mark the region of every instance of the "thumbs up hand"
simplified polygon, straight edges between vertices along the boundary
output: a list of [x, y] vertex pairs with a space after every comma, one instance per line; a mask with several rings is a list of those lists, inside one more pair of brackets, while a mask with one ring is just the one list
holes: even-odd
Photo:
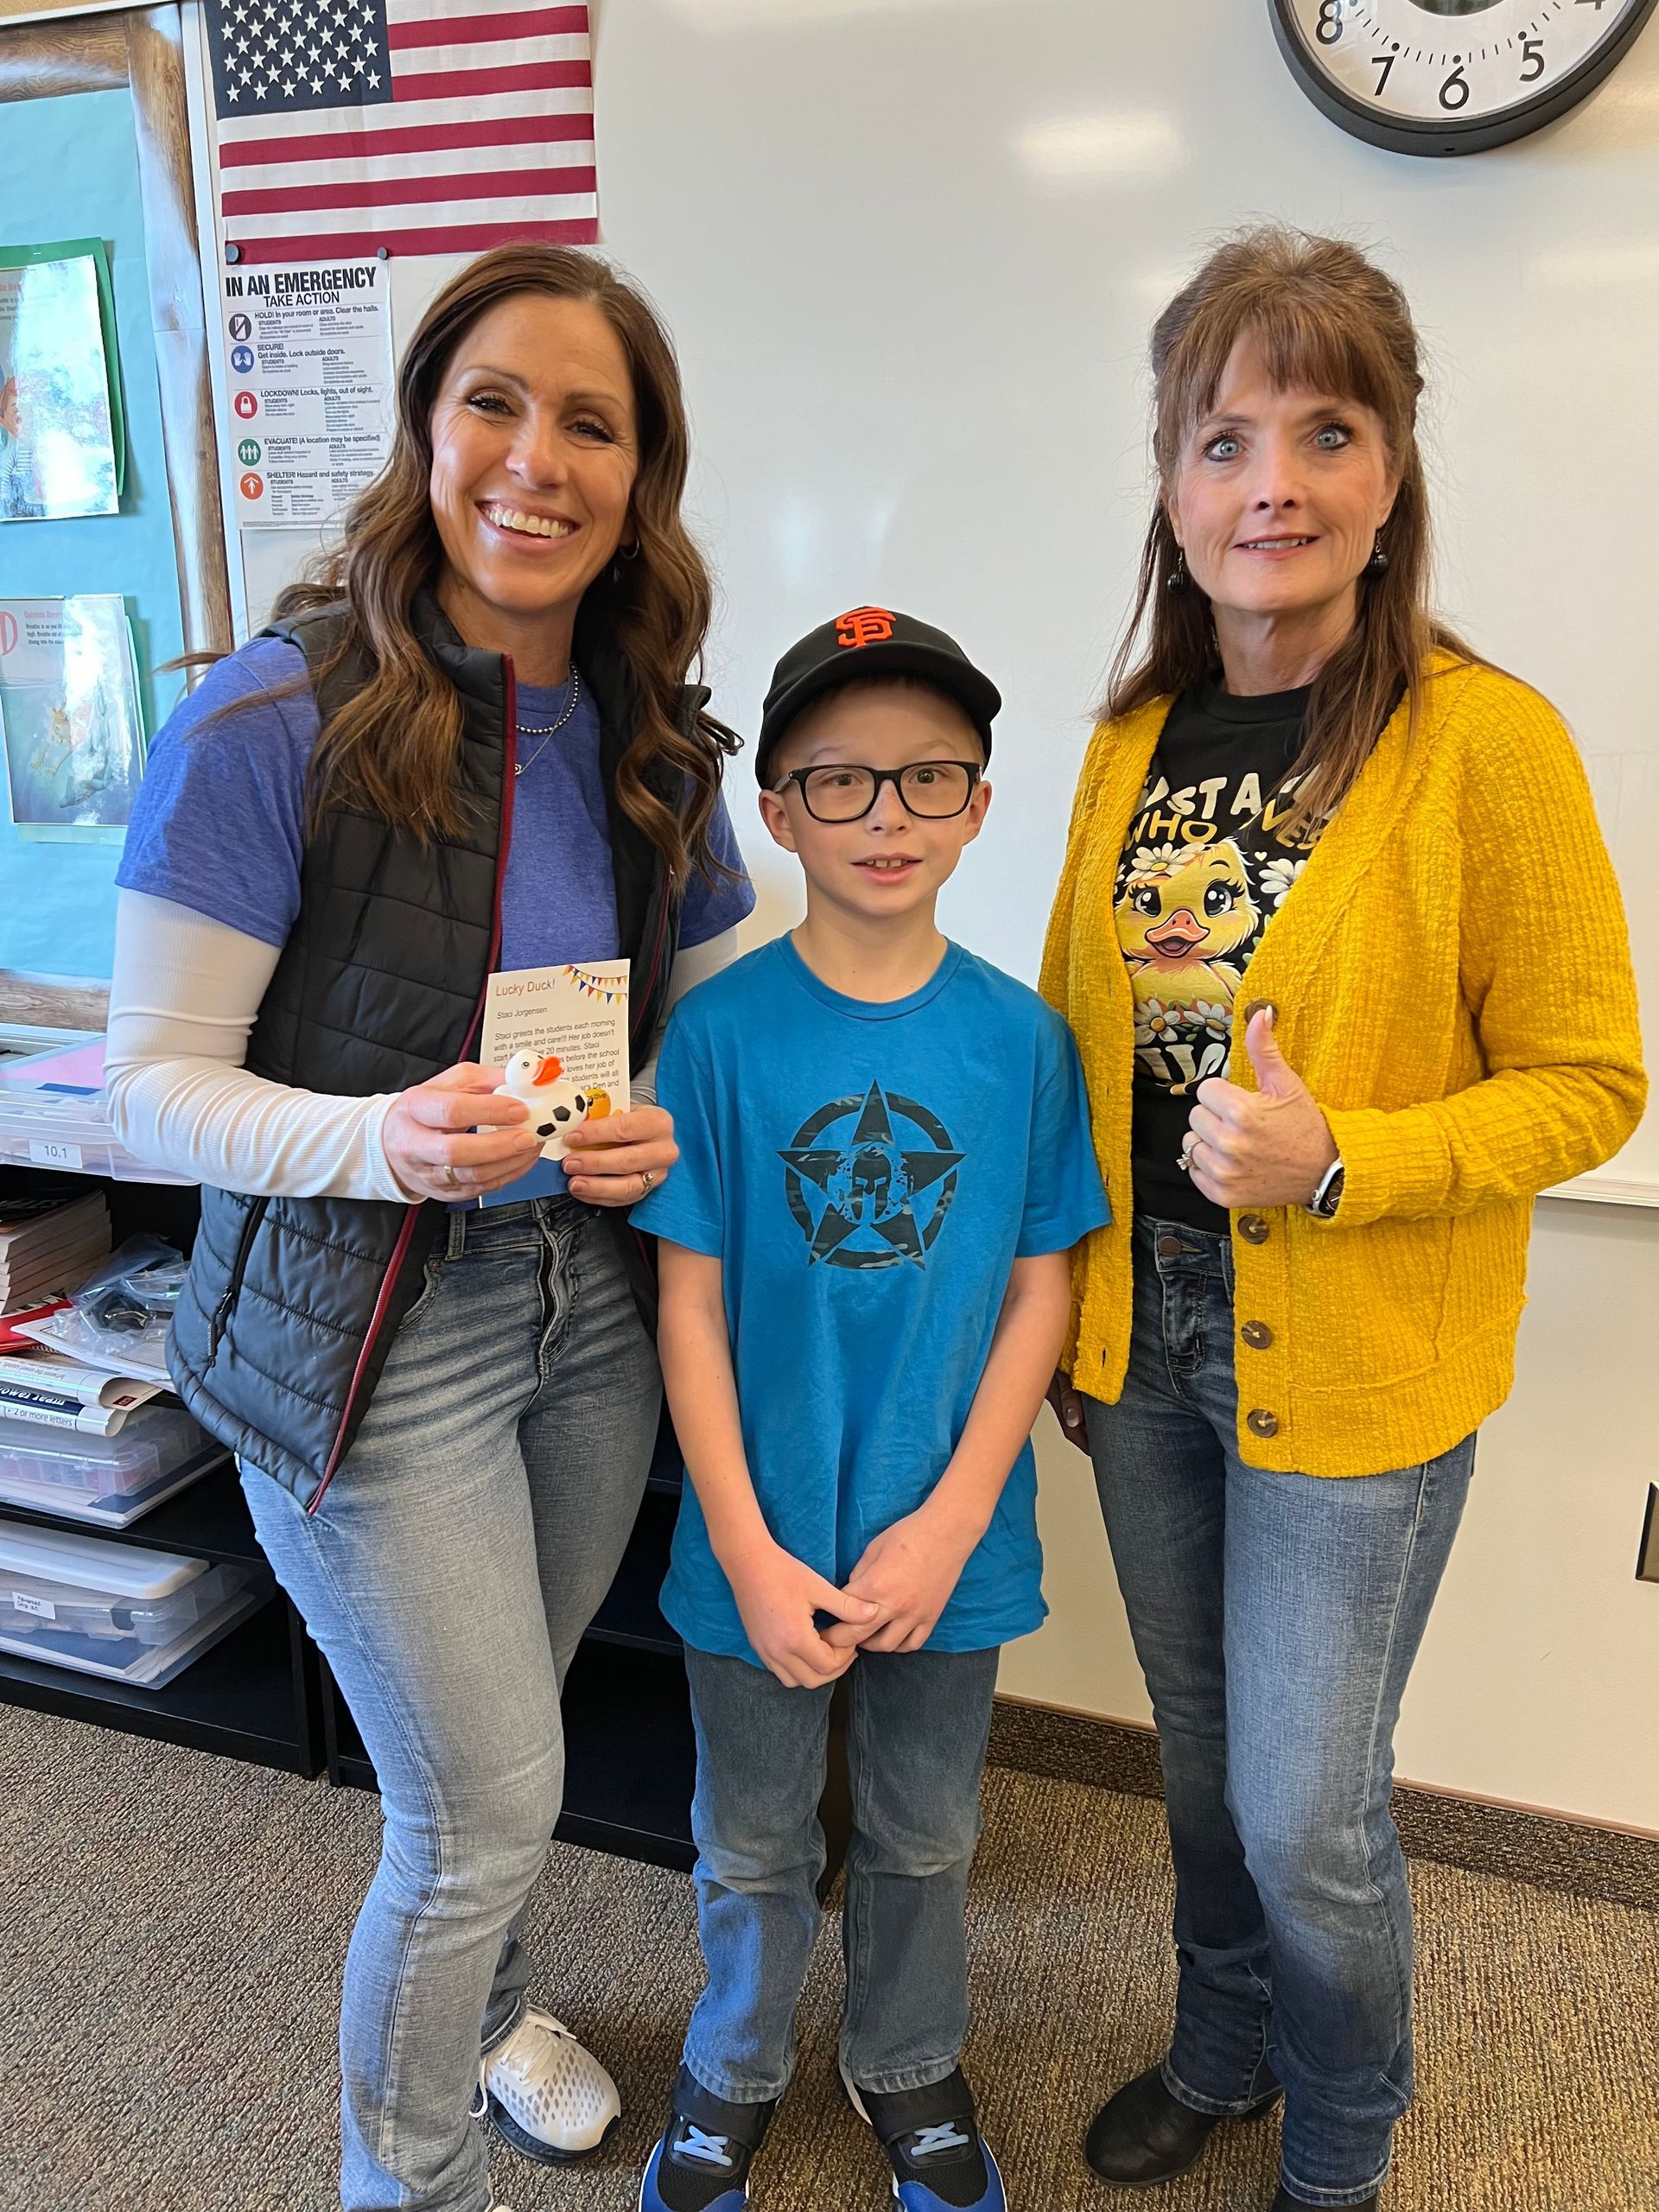
[[1183, 1160], [1195, 1187], [1211, 1202], [1229, 1209], [1302, 1205], [1311, 1200], [1324, 1173], [1338, 1158], [1338, 1149], [1322, 1112], [1304, 1083], [1283, 1057], [1273, 1032], [1273, 1014], [1265, 1008], [1251, 1017], [1244, 1040], [1259, 1088], [1252, 1092], [1217, 1077], [1198, 1085]]

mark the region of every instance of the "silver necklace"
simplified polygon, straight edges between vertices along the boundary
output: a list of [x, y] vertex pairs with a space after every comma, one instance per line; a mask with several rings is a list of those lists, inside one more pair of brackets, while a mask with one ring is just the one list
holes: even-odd
[[548, 725], [527, 726], [522, 723], [516, 723], [517, 734], [521, 737], [541, 737], [543, 741], [529, 760], [514, 762], [514, 778], [521, 776], [540, 758], [555, 734], [569, 722], [576, 709], [580, 696], [580, 672], [572, 663], [569, 700], [556, 720]]

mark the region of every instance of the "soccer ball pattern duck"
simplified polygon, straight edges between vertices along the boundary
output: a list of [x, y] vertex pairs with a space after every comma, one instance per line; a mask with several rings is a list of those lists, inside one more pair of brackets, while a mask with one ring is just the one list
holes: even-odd
[[580, 1086], [563, 1077], [560, 1058], [525, 1050], [514, 1054], [505, 1065], [505, 1081], [495, 1095], [509, 1095], [522, 1100], [529, 1110], [531, 1126], [543, 1140], [542, 1158], [562, 1162], [567, 1156], [566, 1141], [570, 1133], [588, 1122], [607, 1117], [613, 1111], [610, 1097], [603, 1089], [590, 1085]]

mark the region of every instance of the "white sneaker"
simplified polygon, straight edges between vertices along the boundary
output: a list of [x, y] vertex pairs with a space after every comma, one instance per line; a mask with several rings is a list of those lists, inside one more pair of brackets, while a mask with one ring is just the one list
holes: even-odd
[[620, 2121], [620, 2101], [611, 2075], [561, 2023], [548, 2013], [531, 2007], [513, 2033], [489, 2054], [480, 2070], [480, 2089], [491, 2120], [503, 2138], [523, 2154], [539, 2162], [561, 2164], [582, 2160], [599, 2150]]

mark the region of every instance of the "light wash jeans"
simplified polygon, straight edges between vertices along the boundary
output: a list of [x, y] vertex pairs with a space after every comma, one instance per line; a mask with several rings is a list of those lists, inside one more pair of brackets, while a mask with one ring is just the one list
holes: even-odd
[[1473, 1438], [1427, 1464], [1347, 1480], [1257, 1471], [1236, 1452], [1232, 1259], [1229, 1240], [1161, 1220], [1135, 1222], [1135, 1308], [1128, 1376], [1117, 1406], [1085, 1399], [1089, 1437], [1114, 1559], [1159, 1728], [1177, 1892], [1174, 1931], [1179, 1968], [1176, 2026], [1163, 2075], [1171, 2094], [1198, 2112], [1235, 2114], [1283, 2084], [1283, 2184], [1300, 2201], [1333, 2207], [1364, 2202], [1387, 2176], [1393, 2127], [1412, 2094], [1412, 1923], [1404, 1861], [1389, 1809], [1393, 1738], [1402, 1696], [1459, 1523], [1473, 1466]]
[[[932, 2085], [956, 2069], [969, 2024], [964, 1916], [969, 1874], [980, 1827], [979, 1786], [988, 1745], [999, 1649], [959, 1653], [863, 1654], [849, 1671], [848, 1755], [855, 1828], [847, 1859], [843, 1930], [847, 1994], [841, 2061], [858, 2087], [882, 2094]], [[692, 1824], [699, 1853], [695, 1876], [707, 1982], [688, 2029], [683, 2061], [704, 2088], [734, 2103], [759, 2102], [781, 2096], [793, 2068], [796, 2009], [821, 1918], [816, 1890], [826, 1858], [818, 1816], [832, 1688], [792, 1689], [748, 1661], [686, 1649], [698, 1755]]]
[[347, 2212], [485, 2212], [491, 2201], [485, 2135], [469, 2119], [481, 2052], [510, 2034], [524, 2013], [531, 1966], [516, 1929], [560, 1810], [564, 1764], [558, 1693], [577, 1642], [607, 1589], [637, 1513], [654, 1442], [661, 1391], [657, 1362], [605, 1225], [563, 1196], [451, 1216], [447, 1251], [429, 1262], [428, 1287], [401, 1326], [362, 1430], [311, 1519], [284, 1487], [246, 1465], [243, 1483], [261, 1543], [340, 1681], [378, 1770], [384, 1817], [381, 1859], [348, 1948], [342, 2004], [342, 2204]]

